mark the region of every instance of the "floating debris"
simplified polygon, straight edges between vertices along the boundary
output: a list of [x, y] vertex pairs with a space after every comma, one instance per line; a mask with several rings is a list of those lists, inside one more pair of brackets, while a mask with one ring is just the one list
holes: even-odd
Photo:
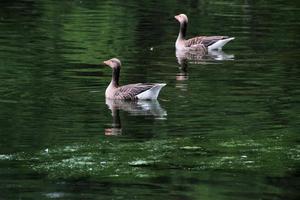
[[148, 166], [154, 163], [153, 161], [138, 160], [136, 161], [134, 161], [127, 163], [131, 166]]
[[180, 149], [187, 150], [196, 150], [203, 149], [201, 147], [197, 146], [183, 146], [185, 147], [180, 147]]

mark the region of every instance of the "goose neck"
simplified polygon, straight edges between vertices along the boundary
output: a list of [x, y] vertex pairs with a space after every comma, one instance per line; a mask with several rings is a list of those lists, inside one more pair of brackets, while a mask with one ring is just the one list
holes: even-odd
[[186, 35], [187, 27], [187, 22], [184, 22], [180, 23], [180, 29], [179, 30], [178, 39], [182, 40], [185, 39]]
[[112, 72], [112, 76], [111, 85], [115, 87], [118, 87], [119, 85], [120, 68], [121, 67], [115, 67], [117, 68], [113, 68]]

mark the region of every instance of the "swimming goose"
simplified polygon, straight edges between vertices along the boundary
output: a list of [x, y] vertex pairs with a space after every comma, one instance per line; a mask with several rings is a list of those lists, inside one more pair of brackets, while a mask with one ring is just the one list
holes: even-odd
[[178, 36], [175, 45], [177, 50], [192, 50], [199, 51], [221, 50], [224, 45], [228, 42], [234, 39], [234, 37], [222, 36], [200, 36], [192, 38], [187, 40], [185, 39], [188, 21], [188, 17], [184, 14], [180, 14], [175, 16], [175, 18], [180, 24], [180, 28]]
[[112, 68], [112, 79], [109, 85], [106, 90], [105, 95], [106, 98], [111, 99], [120, 99], [127, 100], [142, 99], [146, 100], [147, 99], [157, 99], [157, 98], [162, 87], [163, 87], [167, 84], [163, 83], [142, 83], [132, 84], [121, 86], [119, 86], [119, 76], [120, 72], [121, 64], [120, 60], [116, 58], [112, 58], [112, 59], [105, 61], [104, 62], [104, 63]]

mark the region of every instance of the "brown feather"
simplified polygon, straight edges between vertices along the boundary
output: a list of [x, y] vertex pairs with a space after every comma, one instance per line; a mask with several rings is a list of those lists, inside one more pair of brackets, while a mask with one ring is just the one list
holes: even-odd
[[185, 46], [187, 47], [191, 47], [197, 45], [204, 45], [205, 48], [206, 46], [206, 48], [211, 45], [220, 40], [228, 38], [228, 36], [198, 36], [200, 37], [195, 37], [185, 41]]
[[153, 84], [145, 84], [140, 83], [136, 84], [131, 84], [122, 86], [117, 88], [117, 90], [114, 95], [114, 98], [117, 99], [125, 99], [130, 100], [137, 99], [137, 95], [153, 87], [155, 85]]

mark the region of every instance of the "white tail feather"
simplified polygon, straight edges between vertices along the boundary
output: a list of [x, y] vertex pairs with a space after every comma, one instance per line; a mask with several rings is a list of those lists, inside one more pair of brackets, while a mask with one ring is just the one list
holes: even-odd
[[224, 45], [230, 41], [236, 39], [233, 37], [229, 38], [220, 40], [209, 46], [208, 45], [208, 49], [209, 51], [219, 49], [217, 50], [221, 50]]
[[143, 92], [138, 95], [137, 96], [138, 99], [145, 99], [143, 100], [150, 99], [157, 99], [158, 96], [160, 91], [162, 88], [163, 87], [167, 84], [163, 83], [160, 83], [162, 84], [156, 84], [151, 88]]

